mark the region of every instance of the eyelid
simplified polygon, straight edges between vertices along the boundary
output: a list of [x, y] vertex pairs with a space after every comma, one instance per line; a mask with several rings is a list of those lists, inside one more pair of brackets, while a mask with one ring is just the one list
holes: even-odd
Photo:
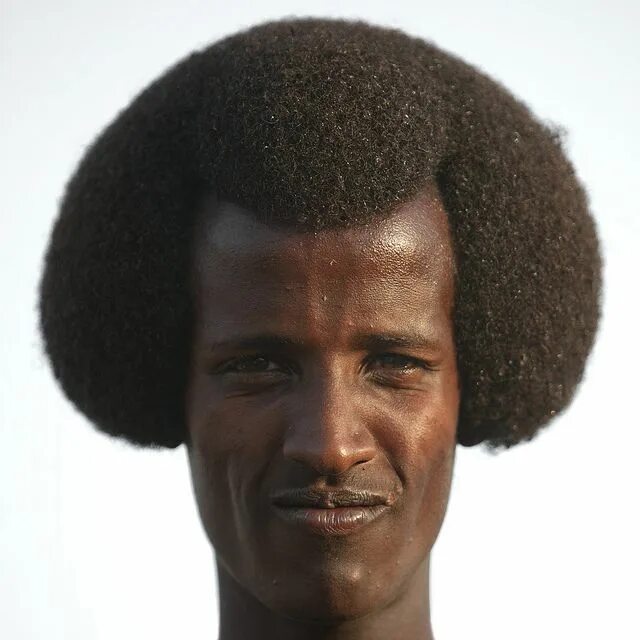
[[373, 355], [368, 358], [368, 363], [384, 357], [388, 357], [397, 358], [401, 360], [404, 360], [411, 364], [415, 367], [424, 369], [428, 371], [434, 371], [439, 368], [433, 363], [418, 357], [396, 352], [384, 352], [382, 353], [378, 353]]
[[257, 354], [249, 354], [242, 356], [237, 356], [226, 360], [214, 368], [214, 373], [224, 374], [225, 373], [236, 373], [240, 374], [247, 373], [274, 373], [275, 370], [252, 372], [239, 371], [233, 367], [258, 360], [264, 360], [268, 363], [274, 363], [289, 372], [293, 369], [291, 366], [283, 365], [282, 359], [269, 354], [259, 353]]
[[[260, 353], [255, 354], [248, 354], [227, 359], [215, 367], [212, 372], [218, 374], [231, 373], [246, 374], [259, 373], [276, 373], [276, 369], [248, 372], [236, 370], [236, 367], [245, 363], [250, 363], [257, 360], [264, 360], [268, 363], [275, 363], [280, 369], [289, 373], [296, 371], [297, 368], [290, 362], [285, 362], [285, 359], [274, 354]], [[405, 361], [408, 366], [396, 368], [400, 370], [409, 370], [415, 368], [420, 368], [426, 371], [435, 371], [439, 369], [434, 363], [417, 357], [397, 352], [380, 352], [368, 356], [365, 360], [365, 366], [370, 365], [377, 360], [387, 357]], [[394, 367], [389, 367], [390, 371]]]

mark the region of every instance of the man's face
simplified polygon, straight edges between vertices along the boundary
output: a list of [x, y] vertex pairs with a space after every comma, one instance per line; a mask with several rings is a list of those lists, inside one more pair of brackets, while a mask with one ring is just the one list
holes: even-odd
[[217, 203], [201, 219], [194, 257], [195, 332], [186, 407], [189, 457], [195, 494], [204, 528], [215, 550], [218, 564], [240, 587], [270, 609], [296, 618], [329, 620], [356, 617], [391, 603], [416, 580], [425, 580], [429, 553], [441, 526], [448, 499], [454, 457], [459, 398], [452, 320], [453, 260], [444, 210], [435, 196], [424, 196], [398, 209], [389, 219], [366, 227], [305, 233], [266, 226], [232, 203]]

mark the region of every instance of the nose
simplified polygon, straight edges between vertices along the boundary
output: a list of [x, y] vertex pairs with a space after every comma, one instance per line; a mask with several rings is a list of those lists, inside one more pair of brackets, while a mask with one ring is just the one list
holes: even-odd
[[289, 422], [283, 445], [283, 452], [286, 459], [294, 460], [314, 469], [318, 474], [334, 476], [343, 474], [354, 466], [372, 460], [376, 454], [376, 443], [372, 434], [367, 428], [357, 394], [351, 388], [337, 380], [326, 380], [310, 382], [300, 386], [305, 388], [298, 394], [289, 414]]

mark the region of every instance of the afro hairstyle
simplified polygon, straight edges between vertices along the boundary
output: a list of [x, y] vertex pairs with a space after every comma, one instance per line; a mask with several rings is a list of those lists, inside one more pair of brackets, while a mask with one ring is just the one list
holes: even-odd
[[306, 231], [366, 224], [389, 215], [400, 204], [412, 200], [427, 183], [436, 184], [448, 216], [456, 260], [455, 333], [462, 393], [457, 438], [460, 444], [508, 447], [529, 439], [568, 405], [581, 378], [596, 331], [600, 310], [601, 264], [597, 235], [584, 192], [564, 154], [558, 132], [538, 121], [524, 104], [477, 69], [425, 41], [395, 30], [357, 21], [299, 18], [264, 23], [226, 38], [189, 55], [144, 89], [91, 144], [66, 186], [44, 261], [39, 293], [40, 328], [54, 375], [69, 399], [101, 431], [144, 447], [175, 447], [186, 441], [185, 399], [193, 323], [193, 302], [189, 284], [196, 214], [204, 197], [212, 194], [255, 211], [260, 221]]

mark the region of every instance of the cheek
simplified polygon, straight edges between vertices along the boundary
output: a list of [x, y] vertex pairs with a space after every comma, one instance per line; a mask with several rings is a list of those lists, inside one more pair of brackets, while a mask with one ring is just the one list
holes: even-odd
[[428, 531], [427, 542], [430, 547], [434, 542], [443, 522], [449, 499], [455, 455], [455, 430], [451, 435], [448, 430], [441, 429], [438, 437], [427, 438], [423, 443], [426, 448], [423, 452], [421, 460], [416, 462], [417, 473], [415, 489], [418, 507], [416, 524], [418, 528]]
[[383, 446], [391, 452], [400, 469], [401, 475], [407, 483], [420, 485], [426, 482], [435, 470], [444, 467], [450, 466], [455, 445], [460, 400], [455, 367], [449, 363], [422, 392], [400, 395], [395, 403], [381, 403], [374, 409], [378, 419], [380, 437], [384, 439]]
[[408, 398], [387, 418], [394, 427], [389, 432], [386, 447], [392, 463], [403, 482], [406, 502], [404, 506], [407, 530], [417, 533], [410, 542], [415, 553], [422, 555], [430, 550], [441, 528], [449, 499], [455, 455], [459, 397], [456, 384], [451, 384], [441, 393], [432, 393], [428, 397], [418, 396]]
[[[242, 404], [225, 401], [218, 397], [205, 375], [194, 377], [188, 391], [186, 412], [189, 437], [187, 446], [194, 492], [201, 519], [210, 540], [216, 548], [223, 548], [232, 544], [239, 531], [247, 521], [247, 498], [258, 495], [277, 439], [273, 437], [277, 427], [268, 413], [252, 411], [250, 420]], [[255, 430], [256, 419], [262, 427]]]
[[[199, 451], [208, 464], [224, 467], [235, 461], [237, 463], [240, 457], [250, 459], [257, 458], [254, 462], [264, 459], [268, 450], [273, 446], [271, 442], [278, 427], [273, 418], [274, 414], [271, 406], [248, 402], [241, 398], [234, 399], [224, 398], [218, 386], [212, 383], [210, 376], [196, 373], [192, 377], [187, 393], [185, 409], [189, 439], [189, 446]], [[256, 424], [260, 424], [260, 429], [256, 429]]]
[[396, 434], [392, 451], [394, 456], [399, 462], [408, 490], [415, 494], [439, 492], [448, 486], [452, 469], [455, 449], [456, 417], [447, 412], [437, 413], [430, 407], [419, 413], [406, 411], [410, 414], [402, 424], [410, 427], [394, 430]]

